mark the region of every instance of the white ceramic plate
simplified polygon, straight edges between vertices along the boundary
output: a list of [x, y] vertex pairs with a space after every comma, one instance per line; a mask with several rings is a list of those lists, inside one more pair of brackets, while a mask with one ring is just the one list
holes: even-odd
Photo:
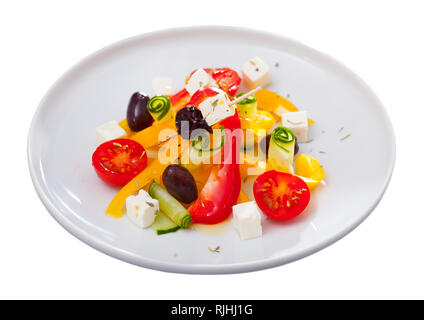
[[[50, 213], [64, 228], [89, 245], [109, 255], [140, 266], [166, 271], [188, 273], [232, 273], [252, 271], [281, 265], [309, 255], [338, 240], [352, 230], [367, 217], [380, 200], [390, 180], [395, 158], [395, 141], [392, 126], [385, 109], [368, 86], [344, 66], [327, 56], [292, 40], [276, 35], [252, 30], [227, 27], [193, 27], [149, 33], [119, 42], [89, 56], [63, 75], [48, 92], [38, 107], [29, 133], [28, 150], [30, 172], [37, 192]], [[119, 120], [125, 117], [129, 96], [136, 91], [151, 92], [151, 79], [156, 76], [169, 76], [173, 78], [175, 88], [183, 88], [184, 77], [196, 68], [226, 66], [239, 70], [242, 64], [253, 56], [259, 56], [270, 65], [274, 83], [268, 88], [288, 97], [300, 109], [307, 110], [316, 123], [310, 131], [311, 143], [301, 145], [301, 150], [319, 159], [326, 171], [326, 186], [320, 186], [312, 195], [312, 200], [306, 212], [291, 221], [279, 223], [263, 219], [263, 238], [241, 241], [230, 223], [207, 231], [186, 230], [158, 237], [152, 229], [140, 230], [126, 218], [115, 219], [105, 214], [105, 209], [117, 190], [102, 183], [96, 176], [91, 164], [94, 129], [98, 125], [113, 119]], [[218, 246], [219, 253], [209, 251]], [[348, 134], [349, 138], [340, 140]]]

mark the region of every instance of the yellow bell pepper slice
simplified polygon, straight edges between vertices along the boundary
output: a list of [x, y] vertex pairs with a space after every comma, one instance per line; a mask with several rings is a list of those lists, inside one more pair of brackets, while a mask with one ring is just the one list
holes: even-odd
[[260, 129], [265, 129], [267, 133], [271, 133], [270, 132], [273, 127], [275, 122], [275, 118], [274, 117], [270, 112], [263, 110], [258, 110], [255, 118], [254, 119], [244, 118], [240, 118], [241, 124], [241, 128], [244, 129], [253, 129], [256, 135], [260, 134]]
[[247, 195], [242, 191], [240, 191], [239, 197], [237, 201], [237, 204], [248, 202], [250, 201]]
[[[140, 173], [122, 188], [118, 193], [112, 200], [105, 212], [113, 217], [118, 218], [122, 217], [122, 211], [126, 201], [127, 197], [129, 197], [155, 179], [159, 179], [161, 175], [169, 163], [161, 163], [160, 159], [156, 159], [150, 164]], [[179, 140], [179, 135], [174, 138], [167, 143], [176, 143], [175, 139]]]
[[133, 132], [130, 128], [126, 119], [124, 119], [119, 122], [119, 126], [126, 132], [127, 136], [127, 137], [131, 137], [135, 132]]
[[159, 142], [159, 135], [162, 130], [168, 129], [172, 129], [177, 132], [174, 119], [162, 122], [155, 123], [151, 126], [140, 131], [129, 137], [133, 140], [138, 142], [146, 149], [158, 144]]
[[[256, 99], [257, 97], [258, 108], [264, 110], [271, 112], [274, 112], [280, 107], [287, 112], [295, 112], [299, 110], [295, 105], [288, 100], [281, 96], [276, 93], [266, 89], [263, 89], [255, 93]], [[315, 122], [311, 119], [307, 119], [309, 124], [313, 124]]]
[[298, 154], [295, 160], [295, 174], [301, 177], [308, 185], [311, 190], [315, 188], [325, 177], [325, 172], [318, 160], [309, 155], [305, 154]]
[[134, 178], [127, 184], [123, 187], [113, 199], [106, 210], [106, 213], [116, 218], [119, 218], [123, 215], [122, 210], [125, 204], [127, 198], [139, 190], [146, 185], [155, 178], [159, 177], [164, 170], [168, 164], [163, 164], [157, 159], [156, 159], [138, 175]]

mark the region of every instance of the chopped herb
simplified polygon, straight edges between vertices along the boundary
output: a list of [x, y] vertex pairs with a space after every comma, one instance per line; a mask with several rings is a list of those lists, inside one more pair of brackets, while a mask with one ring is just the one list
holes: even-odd
[[140, 184], [139, 186], [138, 180], [135, 180], [135, 181], [137, 188], [141, 189], [140, 188]]
[[299, 199], [299, 197], [295, 196], [290, 199], [293, 201]]
[[291, 205], [289, 201], [287, 201], [286, 204], [286, 205], [289, 209]]
[[204, 208], [205, 206], [203, 200], [201, 200], [201, 204]]
[[118, 147], [122, 147], [122, 145], [116, 142], [113, 142], [113, 145]]
[[214, 249], [210, 249], [212, 248], [208, 247], [208, 250], [211, 252], [219, 253], [220, 251], [220, 246], [218, 246]]
[[143, 151], [143, 152], [140, 157], [140, 159], [143, 158], [146, 152], [147, 151]]
[[343, 141], [351, 136], [350, 132], [349, 134], [348, 134], [339, 140], [342, 141]]

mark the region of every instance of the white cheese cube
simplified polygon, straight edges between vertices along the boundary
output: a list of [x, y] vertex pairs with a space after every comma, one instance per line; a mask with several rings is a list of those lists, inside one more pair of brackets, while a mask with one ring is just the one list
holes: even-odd
[[211, 126], [235, 114], [235, 108], [229, 105], [230, 101], [226, 93], [221, 90], [216, 89], [219, 93], [215, 96], [207, 98], [203, 102], [199, 104], [199, 110], [201, 111], [204, 118], [210, 127]]
[[241, 70], [243, 79], [244, 82], [249, 89], [253, 89], [259, 86], [264, 87], [271, 83], [272, 79], [270, 75], [270, 70], [268, 66], [258, 57], [254, 57], [245, 64], [243, 66]]
[[259, 208], [257, 206], [255, 201], [251, 201], [233, 206], [233, 218], [234, 226], [238, 232], [242, 240], [245, 240], [255, 238], [262, 236], [261, 215]]
[[185, 87], [191, 96], [192, 95], [201, 88], [207, 86], [215, 86], [215, 82], [211, 76], [203, 69], [198, 69], [190, 78]]
[[308, 123], [307, 112], [303, 111], [299, 111], [297, 112], [290, 112], [282, 114], [282, 125], [292, 130], [295, 135], [300, 143], [308, 141]]
[[126, 199], [126, 203], [127, 215], [130, 220], [138, 226], [142, 228], [146, 228], [152, 225], [156, 217], [157, 213], [159, 209], [159, 204], [158, 200], [151, 198], [149, 194], [145, 190], [141, 189], [137, 196], [130, 196]]
[[97, 146], [107, 141], [113, 140], [121, 137], [126, 135], [126, 133], [124, 129], [120, 127], [117, 121], [113, 120], [113, 121], [108, 122], [100, 126], [95, 129], [95, 142]]
[[158, 96], [161, 95], [170, 96], [174, 94], [174, 91], [172, 85], [172, 79], [168, 77], [154, 77], [152, 81], [152, 86], [154, 94]]

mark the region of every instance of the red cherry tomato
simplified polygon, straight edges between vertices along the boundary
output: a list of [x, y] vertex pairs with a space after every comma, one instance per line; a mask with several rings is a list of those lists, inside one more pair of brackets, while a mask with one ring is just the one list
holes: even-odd
[[253, 189], [256, 202], [263, 213], [272, 219], [277, 220], [287, 220], [295, 217], [301, 213], [308, 205], [310, 198], [310, 192], [308, 187], [302, 179], [296, 176], [290, 174], [272, 170], [264, 173], [257, 178], [253, 186]]
[[240, 87], [241, 79], [237, 72], [231, 69], [227, 68], [217, 68], [212, 74], [212, 76], [217, 83], [219, 87], [230, 95], [234, 97], [239, 88]]
[[141, 172], [147, 166], [147, 158], [145, 150], [142, 145], [135, 141], [130, 139], [116, 139], [114, 140], [105, 142], [96, 149], [92, 156], [92, 163], [99, 178], [105, 182], [112, 185], [122, 186], [126, 184]]

